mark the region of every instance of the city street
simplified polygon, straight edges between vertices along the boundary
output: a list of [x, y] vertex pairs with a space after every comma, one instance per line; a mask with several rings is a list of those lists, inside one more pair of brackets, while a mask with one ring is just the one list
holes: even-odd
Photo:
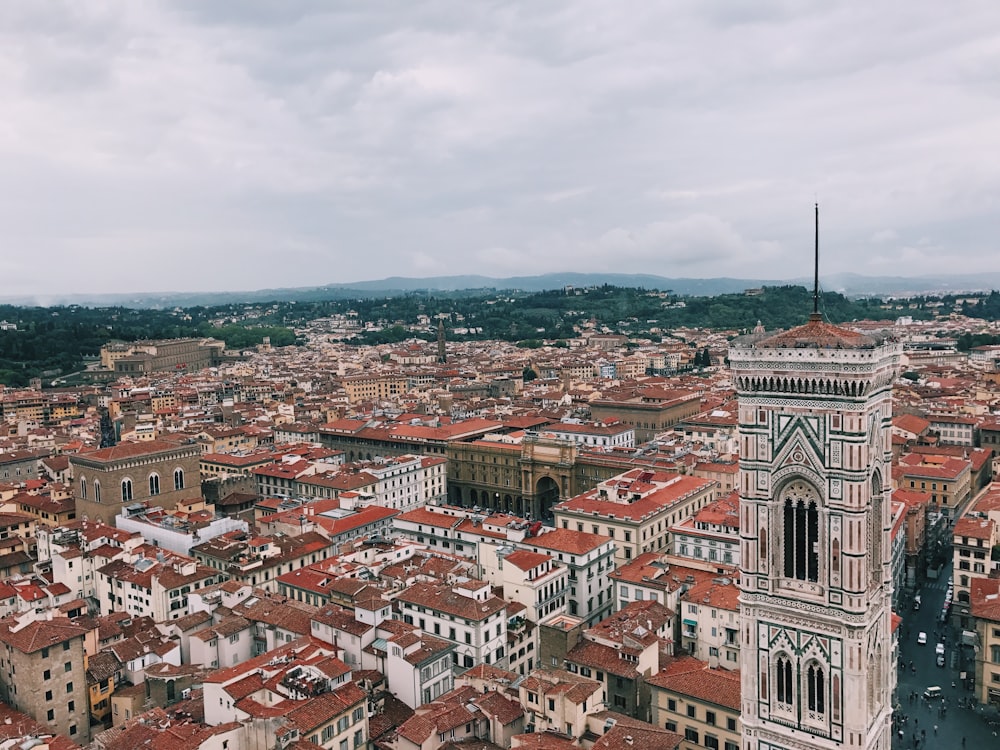
[[[904, 731], [902, 738], [895, 729], [892, 747], [896, 750], [916, 748], [987, 748], [1000, 746], [999, 728], [987, 722], [997, 716], [996, 711], [959, 707], [959, 700], [965, 701], [973, 695], [959, 683], [960, 654], [957, 635], [940, 622], [947, 584], [947, 576], [937, 581], [929, 581], [920, 591], [922, 603], [919, 611], [909, 610], [898, 613], [904, 617], [900, 630], [900, 668], [898, 672], [897, 704], [905, 721], [895, 727]], [[947, 629], [946, 663], [943, 668], [936, 665], [935, 647]], [[943, 698], [928, 702], [922, 696], [928, 686], [940, 686]], [[917, 640], [921, 630], [927, 634], [927, 645], [918, 645]], [[940, 715], [942, 706], [946, 715]]]

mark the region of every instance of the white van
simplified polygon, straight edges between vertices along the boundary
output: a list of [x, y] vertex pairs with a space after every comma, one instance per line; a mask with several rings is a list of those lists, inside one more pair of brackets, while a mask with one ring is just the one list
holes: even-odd
[[926, 699], [931, 700], [938, 699], [942, 697], [942, 691], [940, 686], [930, 686], [925, 689], [923, 695]]

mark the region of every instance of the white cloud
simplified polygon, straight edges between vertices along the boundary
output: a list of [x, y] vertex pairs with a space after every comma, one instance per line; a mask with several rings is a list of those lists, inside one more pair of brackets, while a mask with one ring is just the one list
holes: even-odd
[[824, 272], [948, 273], [958, 259], [985, 270], [1000, 270], [991, 240], [1000, 185], [1000, 111], [996, 106], [1000, 5], [969, 0], [950, 5], [914, 0], [903, 17], [887, 4], [690, 1], [622, 7], [597, 0], [473, 4], [449, 0], [337, 4], [313, 0], [219, 4], [195, 1], [25, 4], [0, 6], [0, 92], [5, 104], [0, 129], [0, 215], [9, 249], [5, 269], [25, 292], [251, 288], [380, 278], [387, 275], [516, 274], [578, 269], [702, 276], [797, 277], [811, 272], [812, 201], [820, 200]]
[[888, 228], [879, 230], [873, 233], [869, 239], [869, 241], [875, 244], [884, 244], [896, 241], [898, 238], [898, 234], [894, 229]]

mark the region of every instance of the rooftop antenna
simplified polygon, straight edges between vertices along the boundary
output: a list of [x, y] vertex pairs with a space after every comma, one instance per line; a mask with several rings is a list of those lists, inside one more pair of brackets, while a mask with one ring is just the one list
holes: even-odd
[[815, 205], [815, 253], [814, 270], [813, 311], [811, 317], [812, 320], [820, 320], [819, 308], [819, 284], [818, 277], [819, 255], [819, 224], [818, 201]]

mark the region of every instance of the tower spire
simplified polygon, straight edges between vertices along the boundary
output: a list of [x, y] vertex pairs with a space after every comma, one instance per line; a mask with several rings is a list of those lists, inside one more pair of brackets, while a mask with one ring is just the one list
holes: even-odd
[[815, 205], [815, 248], [814, 271], [813, 310], [811, 319], [817, 320], [820, 319], [819, 308], [819, 284], [818, 277], [819, 255], [819, 226], [818, 201]]

